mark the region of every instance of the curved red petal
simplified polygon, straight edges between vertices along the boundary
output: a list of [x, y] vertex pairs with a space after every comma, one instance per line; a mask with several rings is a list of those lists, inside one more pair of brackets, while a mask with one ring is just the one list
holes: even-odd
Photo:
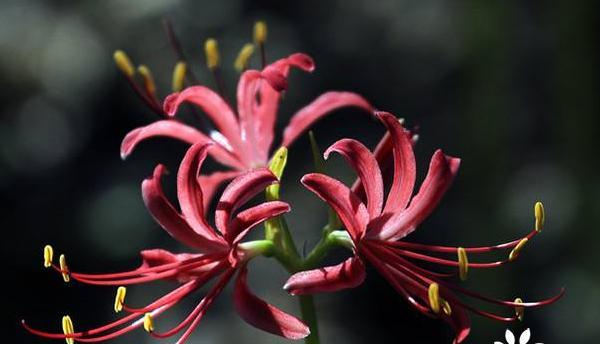
[[411, 233], [435, 208], [451, 184], [458, 170], [460, 163], [460, 159], [444, 155], [441, 150], [437, 150], [434, 154], [431, 160], [428, 173], [420, 188], [416, 196], [412, 199], [410, 204], [406, 210], [396, 213], [387, 220], [380, 229], [371, 233], [382, 240], [397, 240]]
[[212, 148], [212, 144], [196, 144], [189, 148], [180, 164], [177, 179], [177, 194], [182, 213], [187, 222], [193, 230], [197, 232], [198, 234], [216, 241], [222, 240], [209, 225], [206, 220], [203, 201], [203, 191], [198, 179], [200, 169], [207, 155], [210, 148]]
[[[214, 142], [213, 140], [199, 131], [192, 127], [175, 120], [159, 120], [148, 125], [134, 129], [126, 135], [121, 144], [121, 156], [123, 160], [128, 157], [140, 142], [153, 137], [168, 137], [177, 139], [190, 144]], [[211, 150], [210, 154], [219, 162], [235, 168], [243, 168], [244, 165], [240, 163], [238, 159], [220, 145]]]
[[366, 274], [364, 265], [359, 257], [352, 257], [339, 264], [332, 266], [305, 271], [299, 272], [291, 276], [286, 283], [283, 288], [292, 295], [299, 295], [326, 292], [334, 292], [340, 290], [356, 287], [363, 283]]
[[359, 241], [365, 233], [369, 219], [369, 215], [365, 206], [355, 194], [345, 185], [337, 180], [322, 174], [316, 173], [304, 175], [301, 181], [306, 187], [330, 205], [335, 211], [355, 242]]
[[244, 238], [248, 231], [268, 219], [290, 211], [290, 207], [287, 203], [279, 201], [273, 201], [269, 202], [266, 202], [242, 211], [236, 215], [229, 225], [227, 240], [235, 244]]
[[160, 180], [165, 169], [163, 165], [158, 165], [155, 169], [152, 177], [143, 181], [142, 186], [142, 192], [144, 203], [155, 220], [174, 238], [184, 244], [190, 247], [195, 248], [205, 253], [213, 252], [227, 249], [226, 243], [221, 239], [215, 240], [211, 238], [203, 236], [194, 231], [180, 214], [175, 209], [166, 198], [163, 192]]
[[239, 176], [243, 172], [237, 171], [219, 171], [206, 175], [202, 175], [198, 176], [198, 182], [202, 187], [204, 210], [206, 214], [210, 205], [217, 190], [221, 185], [227, 181]]
[[259, 102], [257, 95], [262, 79], [261, 72], [254, 70], [248, 70], [241, 74], [238, 84], [237, 91], [237, 100], [239, 119], [241, 141], [244, 146], [241, 148], [245, 150], [246, 159], [250, 165], [259, 163], [266, 163], [266, 158], [260, 159], [268, 154], [264, 152], [259, 152], [259, 148], [256, 144], [257, 138], [262, 134], [257, 132], [256, 113]]
[[284, 132], [282, 146], [290, 146], [301, 134], [317, 121], [331, 112], [340, 108], [350, 106], [357, 107], [371, 113], [373, 109], [371, 105], [362, 97], [357, 94], [349, 92], [341, 92], [333, 91], [322, 94], [312, 102], [297, 112], [291, 119]]
[[245, 266], [239, 273], [238, 277], [235, 284], [234, 295], [234, 305], [239, 315], [248, 323], [255, 327], [267, 332], [289, 339], [301, 339], [307, 337], [310, 333], [310, 329], [299, 319], [267, 303], [256, 296], [248, 289], [247, 282], [247, 270]]
[[274, 137], [274, 131], [279, 103], [281, 96], [280, 90], [287, 89], [287, 78], [291, 66], [311, 73], [314, 69], [314, 63], [311, 57], [301, 53], [297, 53], [276, 61], [265, 68], [262, 72], [263, 79], [258, 81], [260, 84], [257, 96], [260, 102], [255, 109], [254, 123], [257, 133], [256, 140], [257, 150], [260, 154], [260, 161], [267, 161], [269, 157], [269, 153]]
[[452, 304], [452, 311], [450, 316], [443, 315], [444, 320], [448, 322], [452, 328], [455, 333], [455, 338], [453, 343], [458, 344], [463, 343], [468, 336], [470, 332], [471, 325], [471, 321], [468, 312], [463, 308], [455, 304]]
[[336, 142], [327, 149], [324, 154], [326, 160], [331, 152], [336, 152], [342, 155], [349, 164], [353, 167], [362, 183], [366, 194], [367, 204], [367, 208], [371, 219], [380, 215], [383, 203], [383, 182], [381, 172], [377, 162], [373, 154], [361, 143], [352, 139], [343, 139]]
[[234, 112], [223, 98], [218, 94], [212, 90], [204, 86], [190, 86], [179, 93], [173, 93], [165, 98], [163, 106], [166, 113], [172, 117], [176, 114], [180, 105], [185, 102], [189, 102], [201, 108], [224, 136], [228, 139], [229, 143], [234, 147], [239, 148], [240, 144], [239, 139], [240, 135], [238, 122]]
[[237, 210], [240, 206], [265, 189], [269, 185], [277, 181], [277, 178], [265, 167], [260, 169], [252, 170], [244, 173], [234, 179], [225, 189], [217, 205], [217, 209], [215, 215], [215, 223], [217, 227], [226, 237], [231, 238], [228, 233], [229, 229], [229, 224], [233, 212]]
[[[378, 163], [384, 182], [391, 179], [391, 175], [389, 171], [392, 164], [392, 159], [393, 145], [391, 141], [391, 136], [386, 132], [382, 138], [378, 143], [373, 153]], [[361, 200], [365, 200], [366, 197], [360, 178], [357, 178], [352, 185], [351, 189]]]
[[416, 178], [416, 164], [410, 135], [402, 126], [396, 117], [388, 113], [378, 113], [377, 117], [384, 123], [388, 130], [393, 146], [394, 168], [392, 183], [383, 213], [395, 212], [405, 209], [412, 195]]

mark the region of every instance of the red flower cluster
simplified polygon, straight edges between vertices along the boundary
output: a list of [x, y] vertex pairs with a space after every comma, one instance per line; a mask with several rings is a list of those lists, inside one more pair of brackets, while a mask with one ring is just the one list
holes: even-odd
[[[525, 242], [537, 234], [541, 228], [535, 229], [523, 238], [504, 244], [486, 247], [466, 248], [435, 246], [412, 243], [401, 240], [412, 232], [435, 208], [452, 182], [458, 170], [460, 159], [446, 155], [438, 149], [432, 157], [427, 175], [416, 195], [412, 197], [416, 175], [416, 167], [410, 132], [404, 129], [396, 117], [388, 113], [375, 113], [387, 128], [389, 135], [385, 137], [373, 154], [360, 142], [350, 139], [339, 140], [326, 150], [325, 159], [332, 151], [341, 154], [356, 172], [359, 179], [353, 190], [337, 180], [323, 174], [315, 173], [306, 175], [301, 179], [304, 186], [316, 194], [334, 209], [349, 234], [355, 255], [338, 265], [296, 273], [288, 280], [284, 288], [293, 295], [327, 292], [356, 287], [362, 283], [365, 277], [365, 268], [363, 260], [369, 261], [408, 302], [423, 314], [440, 317], [451, 324], [456, 333], [456, 342], [460, 343], [467, 337], [470, 330], [470, 323], [467, 310], [499, 321], [514, 321], [518, 316], [504, 317], [474, 308], [463, 302], [456, 296], [456, 292], [485, 301], [518, 309], [545, 305], [556, 301], [562, 294], [540, 302], [505, 301], [492, 299], [462, 288], [451, 280], [455, 273], [438, 272], [416, 264], [420, 261], [459, 268], [460, 278], [465, 279], [469, 268], [493, 268], [504, 264], [514, 259]], [[512, 248], [509, 260], [486, 263], [468, 262], [467, 253], [481, 253]], [[380, 165], [387, 166], [393, 163], [393, 179], [387, 199], [384, 205], [384, 187]], [[433, 256], [426, 253], [455, 254], [458, 261]]]
[[[282, 158], [271, 171], [267, 167], [274, 138], [274, 130], [281, 93], [287, 89], [287, 78], [291, 67], [311, 72], [315, 64], [308, 55], [297, 53], [265, 66], [264, 44], [267, 26], [256, 25], [255, 35], [262, 51], [263, 69], [242, 71], [237, 89], [237, 114], [222, 95], [204, 86], [194, 85], [167, 96], [161, 109], [148, 68], [140, 65], [139, 72], [145, 80], [145, 92], [133, 80], [134, 69], [124, 54], [116, 53], [117, 62], [138, 94], [155, 111], [167, 117], [130, 132], [122, 141], [121, 156], [126, 158], [142, 140], [158, 136], [171, 137], [191, 144], [180, 165], [177, 176], [178, 207], [173, 206], [163, 192], [161, 182], [166, 167], [157, 165], [153, 175], [142, 182], [142, 197], [153, 218], [174, 238], [193, 252], [176, 254], [160, 249], [141, 251], [142, 265], [130, 271], [105, 274], [88, 274], [71, 271], [62, 254], [58, 266], [52, 262], [53, 250], [49, 245], [44, 249], [44, 265], [58, 271], [66, 282], [72, 279], [85, 284], [116, 287], [115, 311], [128, 313], [119, 319], [94, 329], [76, 332], [70, 316], [63, 317], [61, 334], [37, 330], [23, 322], [23, 326], [32, 333], [46, 338], [65, 339], [68, 344], [105, 341], [142, 327], [154, 337], [165, 338], [181, 334], [177, 343], [184, 343], [196, 328], [215, 299], [231, 279], [235, 277], [234, 304], [239, 315], [248, 323], [262, 330], [290, 339], [306, 338], [311, 333], [307, 324], [260, 299], [249, 290], [246, 280], [248, 261], [259, 255], [275, 257], [293, 274], [283, 288], [293, 295], [335, 291], [359, 286], [365, 278], [365, 262], [370, 262], [409, 303], [421, 313], [446, 320], [455, 330], [457, 343], [463, 342], [470, 332], [469, 311], [495, 320], [512, 321], [522, 317], [524, 308], [547, 305], [557, 300], [562, 294], [540, 302], [508, 301], [493, 299], [460, 287], [455, 280], [456, 275], [464, 280], [471, 268], [493, 268], [514, 260], [525, 244], [542, 229], [544, 218], [542, 203], [535, 206], [536, 228], [522, 238], [500, 245], [468, 248], [425, 245], [403, 240], [432, 213], [451, 184], [459, 168], [460, 159], [446, 155], [440, 149], [433, 154], [426, 177], [415, 196], [416, 165], [413, 149], [414, 137], [392, 114], [374, 111], [370, 104], [359, 95], [347, 92], [327, 92], [296, 113], [285, 129], [281, 146], [288, 147], [310, 126], [333, 110], [350, 106], [365, 110], [383, 123], [388, 132], [373, 153], [357, 140], [341, 139], [327, 149], [325, 159], [332, 151], [342, 155], [359, 176], [352, 189], [323, 173], [310, 173], [301, 178], [303, 185], [328, 203], [340, 219], [344, 229], [327, 233], [336, 244], [350, 248], [354, 255], [338, 265], [311, 270], [315, 265], [302, 258], [286, 245], [294, 246], [281, 215], [290, 210], [290, 205], [279, 200], [277, 193], [269, 193], [268, 201], [239, 210], [248, 202], [278, 180], [286, 161]], [[142, 307], [133, 307], [125, 303], [126, 285], [150, 283], [162, 280], [176, 281], [177, 285], [172, 291]], [[189, 314], [174, 327], [165, 331], [156, 331], [153, 320], [216, 278], [214, 283]], [[204, 112], [215, 128], [204, 132], [175, 119], [178, 109], [185, 103], [191, 103]], [[458, 294], [512, 308], [515, 316], [503, 316], [475, 308], [462, 300]], [[511, 250], [507, 260], [489, 262], [470, 262], [468, 255], [499, 250]], [[201, 166], [208, 154], [231, 170], [202, 175]], [[244, 241], [249, 231], [267, 220], [271, 227], [266, 240]], [[220, 184], [231, 179], [220, 197], [213, 218], [208, 217], [207, 205]], [[215, 40], [207, 42], [208, 67], [212, 69], [218, 65]], [[243, 48], [239, 65], [245, 70], [249, 49]], [[177, 64], [175, 84], [182, 84], [182, 64]], [[384, 197], [384, 174], [391, 178], [388, 195]], [[451, 272], [435, 269], [435, 265], [454, 268]], [[328, 245], [315, 248], [326, 253]], [[290, 240], [276, 241], [283, 236]]]
[[[181, 285], [164, 296], [141, 308], [130, 307], [124, 304], [124, 292], [117, 292], [115, 311], [125, 310], [129, 314], [116, 321], [97, 328], [80, 332], [66, 331], [62, 334], [42, 332], [23, 324], [32, 333], [49, 338], [62, 338], [83, 342], [98, 342], [116, 337], [142, 326], [156, 338], [170, 337], [184, 331], [177, 343], [184, 343], [199, 323], [213, 301], [237, 271], [234, 295], [234, 304], [241, 317], [252, 325], [265, 331], [291, 339], [305, 338], [311, 332], [303, 322], [260, 299], [250, 292], [246, 283], [247, 263], [252, 257], [263, 253], [270, 248], [269, 244], [260, 241], [241, 243], [247, 233], [265, 220], [289, 211], [289, 204], [279, 201], [265, 202], [238, 212], [239, 208], [271, 184], [277, 182], [277, 178], [267, 169], [261, 168], [242, 173], [227, 186], [219, 200], [215, 214], [216, 230], [207, 223], [202, 202], [202, 187], [198, 181], [197, 176], [212, 144], [195, 144], [187, 152], [181, 163], [177, 177], [177, 192], [181, 214], [170, 204], [163, 193], [160, 180], [165, 168], [158, 164], [153, 175], [142, 183], [142, 191], [145, 204], [154, 218], [172, 237], [199, 253], [174, 254], [161, 249], [141, 251], [143, 264], [135, 270], [109, 274], [84, 274], [69, 270], [62, 255], [60, 266], [51, 265], [56, 271], [81, 283], [104, 286], [121, 286], [146, 283], [162, 280], [175, 280]], [[176, 326], [164, 332], [153, 331], [152, 319], [157, 317], [215, 278], [219, 279], [185, 319]]]
[[[205, 190], [205, 201], [209, 201], [218, 186], [251, 168], [265, 167], [268, 162], [274, 138], [274, 132], [281, 92], [287, 89], [287, 79], [291, 66], [311, 73], [315, 69], [315, 64], [309, 55], [297, 53], [266, 66], [262, 71], [248, 70], [241, 74], [237, 88], [237, 115], [226, 101], [216, 92], [204, 86], [192, 86], [180, 92], [174, 93], [165, 98], [163, 107], [167, 118], [136, 129], [127, 134], [121, 145], [121, 155], [124, 159], [132, 152], [139, 142], [152, 137], [162, 136], [174, 138], [191, 144], [211, 142], [217, 143], [210, 152], [211, 156], [232, 170], [200, 176], [201, 182]], [[283, 132], [282, 146], [289, 146], [308, 128], [314, 123], [331, 112], [343, 107], [356, 107], [371, 113], [372, 107], [363, 97], [351, 92], [330, 91], [323, 94], [295, 114]], [[199, 107], [213, 123], [216, 129], [208, 133], [204, 133], [175, 119], [178, 110], [183, 103], [191, 103]]]

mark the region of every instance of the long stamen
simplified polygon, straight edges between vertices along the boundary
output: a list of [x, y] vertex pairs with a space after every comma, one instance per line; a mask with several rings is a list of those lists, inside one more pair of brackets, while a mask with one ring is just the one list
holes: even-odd
[[[118, 320], [98, 328], [82, 332], [74, 332], [67, 334], [51, 333], [38, 330], [35, 329], [26, 324], [26, 322], [22, 319], [22, 326], [29, 332], [35, 335], [42, 337], [54, 339], [71, 339], [80, 342], [89, 342], [89, 343], [106, 341], [120, 336], [129, 332], [143, 325], [144, 316], [140, 318], [140, 314], [131, 314]], [[151, 312], [152, 316], [155, 317], [170, 308], [174, 303], [166, 305]], [[133, 321], [131, 324], [125, 327], [108, 334], [96, 337], [89, 337], [109, 331], [130, 321]], [[162, 301], [162, 298], [156, 301]]]
[[224, 82], [221, 76], [220, 71], [220, 60], [218, 46], [217, 42], [214, 38], [210, 38], [205, 41], [204, 48], [206, 57], [206, 61], [207, 67], [212, 73], [220, 95], [225, 99], [225, 91]]
[[[211, 254], [199, 256], [182, 261], [174, 262], [146, 268], [140, 268], [133, 270], [119, 273], [99, 274], [88, 274], [72, 272], [70, 274], [74, 277], [90, 280], [113, 280], [122, 278], [144, 276], [151, 273], [163, 272], [164, 271], [186, 266], [189, 264], [204, 262], [208, 264], [219, 260], [226, 255], [217, 252], [216, 254]], [[61, 272], [59, 268], [54, 266], [59, 272]]]
[[[456, 261], [440, 258], [418, 253], [411, 251], [401, 249], [393, 248], [393, 252], [396, 254], [411, 258], [447, 266], [459, 267], [460, 263]], [[476, 268], [490, 268], [495, 267], [506, 264], [510, 261], [508, 260], [504, 260], [502, 261], [498, 261], [486, 263], [469, 263], [469, 267]]]
[[[172, 26], [171, 22], [167, 19], [163, 19], [163, 23], [164, 29], [166, 33], [171, 46], [175, 53], [178, 60], [187, 63], [187, 59], [179, 40]], [[196, 77], [190, 67], [187, 71], [186, 76], [192, 84], [199, 84], [199, 80]]]
[[145, 91], [148, 96], [156, 101], [156, 85], [152, 74], [149, 68], [145, 65], [140, 65], [137, 70], [138, 72], [141, 76], [143, 80], [144, 86]]
[[[420, 283], [412, 279], [417, 278], [423, 283], [436, 283], [445, 287], [461, 293], [467, 296], [471, 297], [494, 304], [514, 308], [516, 312], [521, 309], [532, 307], [538, 307], [548, 305], [553, 303], [560, 299], [564, 293], [564, 288], [558, 294], [551, 298], [545, 300], [533, 302], [523, 302], [520, 299], [513, 302], [495, 299], [488, 297], [482, 295], [460, 287], [452, 283], [444, 281], [443, 279], [435, 278], [430, 279], [402, 265], [399, 260], [397, 263], [394, 258], [402, 258], [395, 256], [390, 256], [389, 248], [381, 247], [385, 249], [380, 251], [386, 258], [386, 264], [390, 265], [394, 272], [402, 276], [403, 279], [419, 289]], [[456, 303], [480, 315], [493, 319], [501, 321], [513, 321], [518, 319], [499, 316], [495, 314], [479, 310], [467, 305], [452, 297], [451, 302]], [[370, 256], [370, 260], [377, 268], [379, 263], [376, 256], [369, 252], [369, 250], [363, 250]], [[396, 269], [400, 269], [406, 273], [403, 273]], [[442, 304], [442, 310], [444, 305]], [[446, 314], [448, 315], [445, 309]]]
[[257, 21], [254, 26], [254, 35], [253, 33], [255, 43], [259, 46], [261, 55], [261, 63], [263, 70], [266, 65], [266, 52], [265, 45], [267, 37], [267, 24], [263, 21]]
[[208, 308], [212, 303], [214, 299], [218, 296], [225, 286], [235, 271], [235, 269], [231, 269], [227, 271], [213, 288], [209, 294], [211, 294], [211, 298], [206, 297], [207, 300], [203, 309], [197, 314], [195, 318], [184, 333], [175, 344], [182, 344], [186, 342], [189, 337], [198, 325], [202, 319]]
[[[446, 253], [455, 253], [459, 247], [433, 245], [414, 243], [402, 241], [398, 241], [394, 242], [381, 242], [388, 246], [400, 247], [408, 249], [424, 251]], [[524, 238], [530, 239], [539, 233], [537, 231], [533, 230], [524, 237], [501, 244], [492, 246], [474, 247], [466, 247], [464, 248], [467, 253], [483, 253], [513, 248]]]
[[149, 282], [167, 278], [174, 276], [180, 273], [184, 272], [207, 265], [207, 262], [202, 261], [198, 262], [185, 264], [178, 268], [156, 273], [154, 274], [140, 277], [130, 278], [115, 280], [95, 280], [78, 277], [73, 275], [72, 277], [79, 282], [88, 284], [97, 285], [124, 285], [137, 284]]
[[220, 273], [225, 265], [224, 261], [204, 274], [181, 286], [163, 297], [160, 302], [156, 302], [151, 305], [141, 308], [131, 308], [124, 304], [124, 308], [127, 312], [134, 313], [143, 313], [150, 312], [169, 303], [177, 303], [191, 293], [203, 285], [217, 274]]
[[115, 63], [119, 69], [124, 75], [126, 80], [141, 100], [153, 111], [159, 115], [163, 116], [165, 114], [162, 108], [156, 99], [147, 95], [145, 91], [136, 82], [133, 77], [135, 73], [135, 69], [129, 58], [126, 53], [120, 50], [114, 52], [113, 56]]

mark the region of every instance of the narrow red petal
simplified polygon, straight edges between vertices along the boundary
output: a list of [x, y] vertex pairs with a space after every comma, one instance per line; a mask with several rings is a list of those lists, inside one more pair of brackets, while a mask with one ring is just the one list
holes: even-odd
[[[281, 92], [278, 91], [287, 87], [287, 77], [289, 73], [290, 67], [295, 67], [305, 71], [310, 72], [314, 70], [314, 63], [311, 57], [304, 54], [298, 53], [279, 60], [268, 66], [261, 73], [264, 79], [259, 81], [260, 84], [258, 97], [260, 101], [255, 110], [255, 115], [254, 122], [257, 134], [256, 139], [257, 151], [260, 153], [259, 158], [265, 161], [269, 158], [268, 154], [270, 150], [274, 137], [274, 131]], [[278, 80], [280, 84], [284, 83], [284, 86], [277, 86]], [[280, 80], [283, 76], [284, 80]]]
[[209, 207], [218, 188], [224, 183], [240, 175], [242, 173], [239, 171], [218, 171], [220, 172], [215, 172], [208, 175], [202, 175], [198, 176], [198, 183], [201, 185], [203, 193], [203, 200], [205, 214], [207, 212]]
[[200, 235], [191, 228], [180, 214], [175, 209], [166, 198], [163, 192], [160, 180], [165, 169], [163, 165], [158, 165], [155, 169], [152, 177], [145, 180], [142, 184], [142, 191], [144, 202], [149, 211], [155, 220], [174, 238], [187, 246], [198, 249], [205, 253], [213, 252], [228, 248], [223, 240], [216, 240]]
[[260, 100], [257, 99], [257, 94], [262, 79], [261, 72], [254, 70], [248, 70], [241, 74], [238, 84], [237, 91], [237, 100], [240, 129], [240, 137], [247, 160], [249, 164], [260, 163], [266, 163], [266, 161], [258, 161], [262, 155], [267, 155], [259, 152], [256, 143], [257, 137], [261, 134], [256, 131], [255, 114]]
[[391, 241], [397, 240], [411, 233], [435, 208], [451, 184], [458, 170], [460, 163], [460, 159], [444, 155], [441, 150], [437, 150], [432, 157], [428, 173], [417, 195], [412, 200], [409, 206], [405, 211], [399, 212], [392, 216], [378, 231], [372, 233], [380, 239]]
[[[140, 142], [150, 138], [159, 137], [170, 137], [191, 144], [213, 142], [213, 140], [194, 128], [175, 120], [159, 120], [148, 125], [134, 129], [126, 135], [121, 144], [121, 156], [123, 160], [130, 155]], [[244, 166], [237, 158], [220, 145], [218, 145], [209, 152], [216, 160], [225, 165], [237, 168], [243, 168]]]
[[306, 187], [330, 205], [335, 211], [355, 242], [359, 241], [365, 233], [369, 219], [369, 215], [365, 206], [355, 194], [345, 185], [337, 180], [322, 174], [316, 173], [304, 175], [301, 181]]
[[235, 114], [226, 102], [214, 91], [204, 86], [191, 86], [179, 93], [174, 93], [165, 98], [163, 106], [166, 113], [172, 117], [176, 114], [180, 105], [185, 102], [189, 102], [201, 108], [224, 136], [228, 139], [232, 146], [240, 148], [239, 135], [239, 128], [237, 119]]
[[457, 344], [463, 343], [468, 336], [470, 332], [471, 325], [471, 321], [468, 312], [463, 308], [455, 304], [451, 304], [452, 311], [450, 316], [443, 315], [444, 320], [448, 322], [455, 332], [455, 336], [454, 343]]
[[336, 92], [332, 91], [323, 94], [317, 98], [312, 102], [297, 112], [292, 118], [284, 131], [282, 145], [287, 146], [291, 145], [301, 134], [317, 121], [337, 109], [350, 106], [357, 107], [371, 113], [373, 108], [364, 98], [354, 93], [348, 92]]
[[215, 241], [219, 241], [221, 239], [210, 226], [207, 222], [205, 217], [203, 201], [203, 191], [198, 181], [198, 175], [201, 167], [209, 151], [213, 146], [210, 144], [196, 144], [189, 148], [180, 164], [177, 179], [177, 193], [180, 205], [183, 215], [190, 227], [200, 235]]
[[376, 115], [383, 122], [387, 128], [393, 145], [394, 167], [393, 179], [388, 198], [383, 213], [395, 212], [405, 209], [412, 195], [416, 178], [416, 164], [410, 134], [402, 126], [396, 117], [387, 113], [380, 113]]
[[[389, 172], [390, 168], [393, 164], [393, 159], [392, 155], [393, 149], [393, 145], [391, 141], [391, 136], [386, 132], [382, 138], [378, 143], [373, 153], [378, 163], [382, 176], [384, 183], [388, 180], [391, 180], [391, 175]], [[362, 200], [366, 200], [366, 196], [360, 178], [357, 178], [353, 184], [351, 190]]]
[[364, 281], [366, 274], [364, 265], [359, 257], [352, 257], [339, 264], [332, 266], [305, 271], [297, 273], [291, 276], [286, 283], [283, 288], [292, 295], [299, 295], [326, 292], [333, 292], [345, 289], [357, 287]]
[[231, 237], [227, 234], [229, 229], [229, 222], [233, 213], [243, 204], [262, 191], [269, 185], [277, 181], [277, 178], [265, 167], [260, 169], [252, 170], [244, 173], [234, 179], [225, 189], [217, 205], [217, 209], [215, 215], [215, 221], [217, 228], [227, 237]]
[[290, 207], [287, 203], [279, 201], [272, 201], [263, 203], [245, 210], [237, 214], [231, 222], [229, 226], [227, 240], [234, 244], [242, 240], [249, 230], [268, 219], [290, 211]]
[[331, 152], [336, 152], [342, 155], [346, 160], [356, 171], [366, 193], [367, 204], [367, 208], [371, 219], [380, 215], [383, 203], [383, 182], [381, 172], [377, 162], [373, 154], [361, 143], [352, 139], [343, 139], [336, 142], [327, 149], [324, 154], [326, 160]]
[[285, 58], [280, 59], [267, 66], [266, 66], [264, 70], [272, 69], [276, 70], [282, 74], [287, 77], [290, 67], [295, 67], [307, 72], [312, 72], [315, 68], [315, 64], [313, 59], [309, 55], [302, 53], [295, 53]]
[[281, 336], [288, 339], [301, 339], [307, 337], [310, 333], [310, 329], [299, 319], [267, 303], [256, 296], [248, 289], [247, 282], [247, 270], [245, 266], [239, 273], [238, 277], [235, 284], [234, 295], [234, 305], [239, 315], [247, 322], [253, 326], [270, 333]]

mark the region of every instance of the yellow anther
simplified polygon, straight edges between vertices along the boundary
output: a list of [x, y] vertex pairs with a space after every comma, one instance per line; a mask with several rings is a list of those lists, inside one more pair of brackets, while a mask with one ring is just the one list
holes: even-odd
[[263, 21], [257, 21], [254, 26], [254, 41], [258, 44], [263, 44], [266, 42], [267, 36], [267, 26], [265, 22]]
[[148, 94], [154, 95], [156, 92], [156, 86], [154, 80], [154, 79], [150, 70], [147, 66], [143, 65], [139, 65], [141, 66], [138, 66], [138, 72], [142, 77], [144, 82], [144, 86]]
[[143, 323], [143, 327], [145, 331], [150, 333], [150, 332], [154, 331], [154, 327], [153, 320], [151, 313], [146, 313], [144, 316]]
[[[62, 326], [63, 332], [65, 336], [72, 336], [74, 333], [74, 328], [73, 323], [71, 319], [68, 315], [64, 315], [62, 319]], [[74, 339], [71, 337], [66, 337], [65, 340], [67, 344], [74, 344]]]
[[439, 294], [439, 285], [436, 283], [432, 283], [429, 287], [428, 291], [428, 295], [430, 307], [432, 311], [436, 314], [439, 314], [441, 305], [441, 302]]
[[545, 218], [545, 213], [543, 203], [538, 201], [539, 202], [536, 202], [534, 207], [535, 223], [535, 230], [538, 232], [542, 231], [542, 230], [544, 226]]
[[528, 241], [528, 239], [527, 238], [523, 238], [513, 249], [510, 253], [509, 256], [509, 261], [513, 261], [514, 260], [519, 256], [520, 252], [525, 245]]
[[135, 69], [131, 61], [128, 56], [124, 51], [120, 50], [116, 50], [113, 55], [114, 60], [117, 66], [126, 76], [130, 77], [134, 75], [135, 71]]
[[117, 290], [114, 303], [114, 309], [116, 313], [118, 313], [122, 311], [124, 302], [125, 301], [126, 291], [126, 287], [122, 286], [119, 286]]
[[248, 43], [243, 46], [238, 55], [234, 63], [234, 68], [239, 72], [240, 72], [247, 68], [248, 64], [250, 58], [254, 52], [254, 45], [250, 43]]
[[53, 258], [53, 249], [51, 245], [46, 245], [44, 248], [44, 253], [43, 251], [44, 257], [44, 267], [47, 268], [51, 267], [52, 266]]
[[61, 272], [64, 282], [68, 282], [70, 281], [69, 270], [66, 262], [66, 258], [64, 254], [61, 254], [59, 258], [60, 268]]
[[[517, 318], [521, 321], [523, 320], [524, 316], [524, 307], [520, 306], [515, 306], [515, 314]], [[523, 302], [524, 301], [520, 298], [516, 298], [514, 301], [515, 303], [522, 304]]]
[[468, 260], [467, 253], [465, 249], [461, 247], [458, 247], [457, 252], [458, 258], [459, 276], [462, 281], [464, 281], [467, 279], [468, 271]]
[[187, 66], [185, 62], [181, 61], [179, 61], [175, 66], [173, 71], [172, 82], [172, 89], [174, 92], [178, 92], [182, 90], [184, 86], [184, 83], [186, 74]]
[[204, 44], [206, 58], [207, 66], [211, 71], [219, 66], [219, 54], [217, 42], [215, 39], [210, 38], [205, 41], [205, 46]]
[[447, 301], [443, 300], [442, 301], [442, 309], [445, 315], [446, 314], [447, 316], [451, 316], [452, 312], [452, 309], [450, 305]]

